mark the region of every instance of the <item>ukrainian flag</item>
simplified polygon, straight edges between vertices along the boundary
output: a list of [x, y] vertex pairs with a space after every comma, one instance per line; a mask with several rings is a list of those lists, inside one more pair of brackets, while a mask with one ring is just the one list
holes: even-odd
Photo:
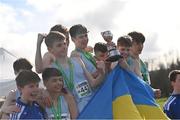
[[149, 85], [139, 78], [134, 74], [119, 67], [119, 66], [115, 66], [117, 67], [107, 76], [107, 78], [102, 86], [80, 114], [77, 119], [168, 119], [161, 109], [156, 103], [154, 97], [152, 89]]

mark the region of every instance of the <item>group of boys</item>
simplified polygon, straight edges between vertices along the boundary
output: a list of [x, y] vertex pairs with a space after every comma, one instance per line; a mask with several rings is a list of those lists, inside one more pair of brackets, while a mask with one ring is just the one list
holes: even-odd
[[[107, 43], [96, 43], [94, 47], [94, 52], [95, 56], [93, 57], [89, 52], [85, 51], [87, 47], [88, 41], [88, 31], [86, 27], [80, 24], [78, 24], [71, 27], [69, 31], [66, 27], [59, 25], [52, 27], [48, 35], [44, 34], [38, 34], [37, 46], [35, 63], [36, 67], [36, 71], [44, 76], [49, 76], [47, 77], [43, 77], [44, 84], [48, 92], [52, 94], [52, 91], [57, 92], [59, 88], [59, 92], [62, 94], [58, 94], [56, 103], [57, 109], [54, 104], [50, 110], [53, 115], [53, 118], [58, 119], [63, 118], [62, 111], [67, 111], [64, 113], [69, 113], [65, 117], [73, 119], [77, 117], [78, 112], [80, 112], [88, 102], [94, 93], [102, 83], [105, 76], [109, 72], [114, 68], [117, 64], [123, 68], [132, 72], [150, 85], [150, 79], [148, 70], [144, 62], [139, 57], [143, 49], [143, 45], [145, 41], [145, 38], [143, 34], [138, 32], [132, 32], [125, 36], [119, 37], [117, 41], [117, 46], [112, 42], [113, 34], [109, 31], [102, 32], [101, 34], [104, 39]], [[38, 84], [40, 80], [39, 76], [35, 72], [31, 72], [32, 66], [29, 67], [21, 68], [17, 71], [16, 68], [18, 67], [14, 67], [15, 74], [17, 75], [16, 80], [17, 88], [16, 92], [12, 92], [8, 95], [7, 100], [1, 109], [5, 113], [10, 113], [8, 116], [12, 119], [32, 119], [34, 118], [38, 119], [42, 119], [49, 118], [50, 115], [47, 114], [47, 109], [42, 107], [41, 103], [42, 101], [42, 95], [41, 100], [37, 99], [40, 90]], [[165, 112], [171, 118], [180, 118], [179, 114], [180, 110], [175, 108], [176, 104], [180, 105], [179, 99], [180, 89], [180, 82], [179, 71], [173, 71], [170, 75], [170, 79], [174, 88], [173, 96], [169, 99], [164, 108]], [[112, 46], [119, 50], [121, 57], [117, 62], [107, 62], [106, 60], [108, 57], [108, 46]], [[69, 43], [69, 32], [72, 40], [74, 43], [76, 48], [71, 54], [72, 58], [67, 58], [67, 51]], [[42, 58], [41, 53], [41, 45], [44, 38], [48, 49], [48, 51]], [[161, 93], [160, 89], [154, 89], [155, 97], [160, 97]], [[58, 108], [60, 104], [62, 107], [61, 103], [66, 103], [65, 109], [59, 111]], [[60, 97], [58, 96], [63, 96], [65, 102], [59, 102]], [[17, 102], [16, 103], [17, 108], [12, 105], [12, 100]], [[77, 77], [89, 80], [84, 80], [76, 81]], [[51, 79], [51, 83], [47, 84], [46, 78]], [[52, 86], [52, 82], [61, 86], [60, 89], [57, 85]], [[83, 72], [87, 75], [85, 76], [78, 76], [79, 74], [83, 74]], [[71, 97], [66, 97], [71, 95], [75, 96], [75, 100]], [[75, 104], [78, 100], [77, 109]], [[59, 77], [53, 79], [53, 81], [51, 77]], [[47, 101], [43, 101], [47, 106]], [[17, 66], [26, 66], [22, 64]], [[68, 102], [67, 98], [72, 100]], [[82, 73], [77, 73], [82, 70]], [[48, 67], [54, 67], [51, 69]], [[53, 89], [54, 86], [56, 90]], [[63, 88], [67, 88], [67, 90]]]

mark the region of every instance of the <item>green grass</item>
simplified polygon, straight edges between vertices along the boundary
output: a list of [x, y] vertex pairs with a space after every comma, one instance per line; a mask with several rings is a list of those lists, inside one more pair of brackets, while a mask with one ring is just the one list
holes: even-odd
[[156, 101], [160, 106], [162, 109], [164, 104], [168, 98], [159, 98], [161, 99], [156, 99]]

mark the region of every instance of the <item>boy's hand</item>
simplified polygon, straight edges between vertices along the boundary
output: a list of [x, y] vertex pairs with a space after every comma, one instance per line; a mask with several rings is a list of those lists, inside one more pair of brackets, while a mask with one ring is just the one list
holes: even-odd
[[3, 113], [10, 114], [14, 112], [20, 112], [20, 108], [18, 106], [14, 105], [9, 105], [11, 106], [7, 106], [7, 107], [3, 109]]
[[80, 53], [76, 51], [72, 51], [71, 54], [70, 58], [71, 57], [81, 57]]
[[38, 102], [41, 106], [46, 107], [52, 107], [52, 103], [53, 105], [52, 100], [49, 94], [46, 90], [42, 89], [40, 89], [40, 93], [41, 95], [39, 97]]
[[97, 65], [97, 70], [103, 72], [101, 73], [105, 73], [105, 65], [104, 61], [96, 61]]
[[38, 38], [37, 43], [40, 45], [43, 41], [43, 39], [48, 35], [45, 33], [38, 33]]
[[39, 88], [38, 92], [35, 94], [37, 94], [36, 97], [36, 102], [40, 103], [38, 104], [42, 103], [43, 97], [44, 94], [43, 94], [45, 90], [43, 88]]
[[155, 98], [160, 98], [161, 96], [161, 90], [159, 89], [154, 89], [154, 94]]
[[45, 106], [49, 108], [52, 107], [53, 103], [53, 101], [50, 96], [46, 96], [48, 97], [44, 97], [44, 100], [43, 98]]

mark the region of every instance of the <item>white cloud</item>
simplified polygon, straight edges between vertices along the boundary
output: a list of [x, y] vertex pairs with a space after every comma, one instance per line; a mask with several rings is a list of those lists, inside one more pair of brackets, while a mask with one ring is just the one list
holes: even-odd
[[19, 21], [16, 20], [17, 14], [14, 8], [11, 7], [5, 4], [0, 3], [0, 27], [1, 25], [0, 33], [10, 32], [19, 31], [17, 30], [21, 29], [22, 25]]
[[32, 19], [34, 16], [35, 15], [31, 12], [27, 10], [23, 9], [20, 11], [20, 14], [24, 17], [29, 19], [29, 17], [32, 21]]
[[59, 4], [60, 6], [63, 2], [63, 0], [50, 0], [52, 1], [46, 0], [27, 0], [27, 4], [34, 6], [33, 7], [39, 11], [47, 11], [56, 9], [56, 7], [59, 7]]
[[[142, 32], [145, 36], [146, 36], [147, 40], [151, 40], [153, 42], [145, 43], [145, 48], [143, 52], [143, 54], [144, 58], [151, 57], [151, 58], [157, 56], [157, 52], [159, 56], [160, 55], [164, 54], [163, 53], [175, 48], [177, 48], [178, 43], [180, 43], [177, 39], [179, 39], [180, 29], [179, 30], [180, 23], [178, 22], [180, 19], [180, 15], [178, 14], [177, 14], [180, 9], [178, 6], [179, 1], [177, 0], [172, 0], [174, 1], [168, 0], [145, 0], [147, 1], [141, 0], [134, 0], [126, 2], [126, 5], [123, 10], [120, 14], [116, 19], [115, 22], [118, 27], [117, 28], [117, 33], [121, 34], [121, 33], [125, 34], [129, 32], [134, 30]], [[152, 48], [152, 43], [156, 43], [157, 44], [153, 44], [159, 49], [155, 52]], [[155, 39], [151, 37], [149, 37], [155, 33], [158, 37], [159, 38]], [[151, 54], [151, 56], [148, 55]]]
[[[7, 3], [0, 3], [0, 46], [5, 47], [19, 57], [23, 56], [27, 58], [32, 62], [34, 62], [35, 51], [36, 47], [36, 39], [38, 32], [49, 32], [50, 27], [58, 23], [69, 27], [77, 23], [81, 23], [85, 25], [90, 31], [89, 36], [90, 40], [89, 44], [93, 46], [96, 42], [103, 41], [103, 40], [100, 34], [101, 30], [110, 29], [114, 34], [114, 41], [115, 43], [118, 37], [132, 31], [136, 30], [142, 32], [146, 36], [147, 40], [145, 44], [145, 48], [142, 55], [143, 58], [154, 58], [164, 54], [166, 52], [173, 49], [177, 49], [180, 51], [179, 45], [180, 23], [180, 14], [177, 13], [180, 9], [178, 5], [179, 1], [177, 0], [134, 0], [27, 0], [25, 3], [28, 8], [24, 7], [19, 7], [17, 10], [14, 6]], [[72, 41], [69, 48], [70, 52], [74, 47]], [[47, 51], [45, 45], [43, 45], [43, 51]]]

